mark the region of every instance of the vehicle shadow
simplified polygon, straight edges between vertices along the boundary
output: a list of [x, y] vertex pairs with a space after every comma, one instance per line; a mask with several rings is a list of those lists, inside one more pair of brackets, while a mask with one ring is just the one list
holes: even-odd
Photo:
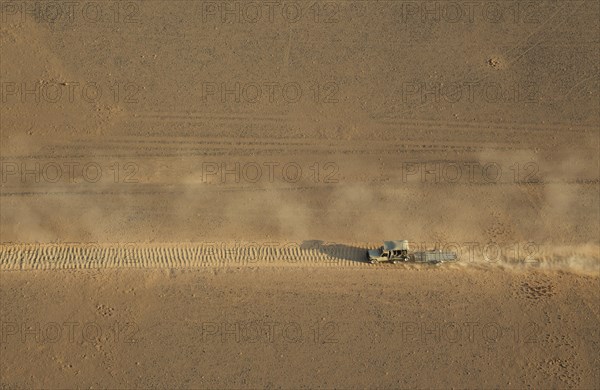
[[368, 263], [367, 254], [367, 248], [334, 243], [326, 243], [321, 240], [304, 240], [300, 246], [300, 251], [316, 251], [329, 257], [334, 260], [344, 260], [363, 263]]

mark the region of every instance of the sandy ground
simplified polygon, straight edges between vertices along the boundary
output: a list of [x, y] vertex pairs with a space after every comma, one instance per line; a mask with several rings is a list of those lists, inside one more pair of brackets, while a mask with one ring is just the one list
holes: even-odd
[[511, 272], [484, 270], [452, 270], [428, 267], [414, 270], [372, 269], [326, 269], [294, 268], [285, 270], [254, 268], [219, 270], [158, 271], [124, 270], [6, 272], [2, 281], [2, 382], [6, 388], [150, 388], [154, 387], [231, 388], [392, 388], [407, 387], [430, 388], [527, 388], [595, 388], [599, 382], [598, 279], [565, 273]]
[[[0, 1], [0, 243], [1, 381], [2, 387], [285, 387], [549, 387], [598, 388], [598, 285], [600, 278], [600, 84], [600, 5], [597, 1], [471, 2], [417, 1], [325, 1], [272, 2], [151, 0], [124, 2]], [[388, 239], [409, 239], [417, 249], [441, 248], [460, 252], [460, 263], [447, 267], [373, 267], [362, 264], [364, 250]], [[273, 321], [303, 333], [301, 341], [287, 334], [250, 342], [219, 338], [224, 327], [237, 333], [249, 321], [269, 330]], [[45, 333], [72, 321], [107, 333], [97, 339], [74, 328], [74, 338], [32, 340], [28, 328]], [[429, 339], [431, 327], [446, 333], [445, 321], [455, 321], [470, 335], [466, 322], [478, 324], [472, 339], [442, 333], [437, 344]], [[135, 330], [135, 344], [109, 333], [115, 326], [125, 333]], [[507, 329], [497, 341], [491, 336], [498, 328]]]

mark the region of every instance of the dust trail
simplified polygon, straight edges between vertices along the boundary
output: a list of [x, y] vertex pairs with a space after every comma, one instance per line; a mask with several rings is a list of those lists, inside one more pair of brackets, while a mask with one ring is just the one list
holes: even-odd
[[539, 270], [540, 271], [559, 272], [563, 272], [600, 277], [600, 246], [596, 244], [587, 244], [576, 246], [559, 246], [552, 248], [546, 248], [540, 251], [529, 259], [504, 256], [492, 260], [483, 256], [479, 256], [474, 258], [469, 261], [459, 261], [451, 266], [466, 268], [472, 267], [479, 268], [500, 268], [509, 271], [516, 271], [523, 272]]

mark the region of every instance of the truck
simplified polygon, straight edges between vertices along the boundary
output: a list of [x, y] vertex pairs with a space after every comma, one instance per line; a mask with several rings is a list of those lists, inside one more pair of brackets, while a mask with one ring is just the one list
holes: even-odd
[[435, 264], [439, 263], [457, 261], [457, 255], [453, 252], [437, 250], [438, 249], [414, 252], [410, 252], [408, 240], [395, 240], [393, 241], [384, 241], [382, 247], [367, 250], [367, 258], [370, 263], [375, 264], [379, 263], [390, 262], [395, 264], [407, 262], [422, 263], [431, 263]]

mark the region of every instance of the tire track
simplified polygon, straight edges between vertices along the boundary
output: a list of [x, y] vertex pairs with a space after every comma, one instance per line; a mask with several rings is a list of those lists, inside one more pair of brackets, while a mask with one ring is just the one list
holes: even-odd
[[126, 268], [175, 268], [277, 266], [374, 267], [365, 261], [366, 248], [350, 247], [325, 247], [304, 249], [292, 243], [281, 246], [259, 246], [254, 244], [242, 245], [229, 245], [205, 243], [199, 244], [95, 244], [0, 244], [0, 270], [36, 270], [69, 269]]

